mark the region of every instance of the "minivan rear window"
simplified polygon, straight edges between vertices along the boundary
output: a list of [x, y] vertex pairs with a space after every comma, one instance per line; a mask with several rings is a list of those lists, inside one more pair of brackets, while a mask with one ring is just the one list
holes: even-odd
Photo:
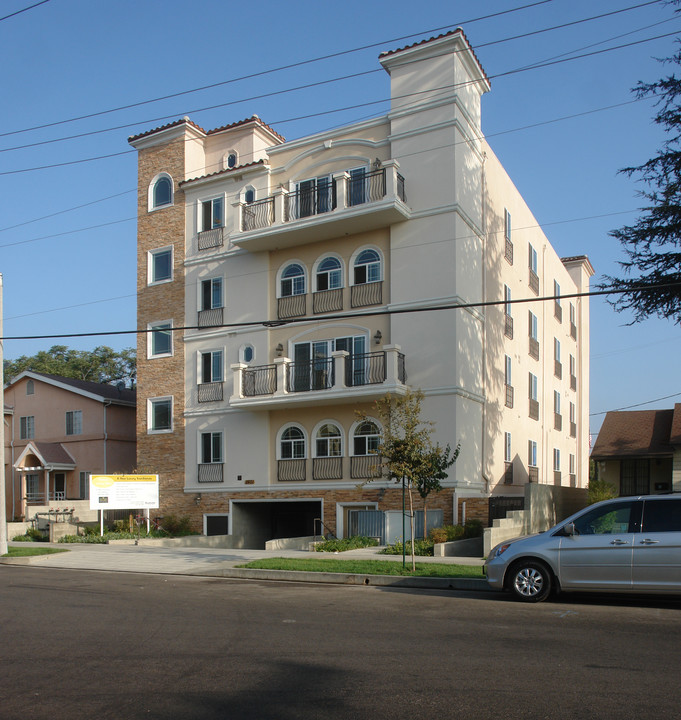
[[681, 498], [676, 499], [662, 499], [646, 500], [644, 504], [642, 526], [643, 533], [664, 532], [681, 532]]

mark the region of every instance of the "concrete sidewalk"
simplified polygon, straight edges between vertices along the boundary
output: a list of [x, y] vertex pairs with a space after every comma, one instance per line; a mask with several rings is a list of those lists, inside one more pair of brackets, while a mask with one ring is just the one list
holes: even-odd
[[[456, 579], [303, 572], [243, 569], [234, 567], [257, 559], [278, 557], [295, 558], [331, 557], [346, 559], [376, 559], [401, 562], [402, 556], [379, 555], [376, 548], [365, 548], [332, 555], [299, 550], [256, 550], [184, 547], [165, 547], [138, 545], [103, 545], [74, 543], [70, 544], [46, 544], [45, 546], [68, 550], [68, 552], [22, 558], [0, 558], [0, 563], [14, 565], [18, 564], [61, 569], [184, 575], [194, 576], [323, 583], [447, 589], [486, 591], [490, 588], [484, 579]], [[440, 558], [418, 557], [416, 562], [477, 565], [482, 565], [484, 560], [476, 558]]]

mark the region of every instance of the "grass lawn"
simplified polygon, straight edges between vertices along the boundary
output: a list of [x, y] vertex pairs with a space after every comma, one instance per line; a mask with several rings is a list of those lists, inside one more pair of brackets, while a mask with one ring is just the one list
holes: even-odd
[[31, 544], [27, 546], [9, 546], [7, 554], [1, 557], [20, 557], [42, 555], [65, 552], [69, 551], [65, 548], [64, 549], [58, 548], [42, 547]]
[[366, 560], [308, 559], [271, 558], [253, 561], [249, 563], [237, 566], [242, 568], [341, 573], [375, 575], [417, 576], [428, 577], [457, 578], [471, 578], [480, 579], [484, 577], [482, 567], [476, 566], [429, 563], [416, 563], [416, 571], [412, 574], [410, 558], [407, 562], [407, 567], [403, 568], [401, 562], [392, 561]]

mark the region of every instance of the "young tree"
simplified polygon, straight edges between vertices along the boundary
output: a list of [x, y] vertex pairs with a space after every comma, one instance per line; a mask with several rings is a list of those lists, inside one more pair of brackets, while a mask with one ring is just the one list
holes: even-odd
[[105, 383], [125, 382], [129, 387], [134, 387], [136, 380], [136, 354], [133, 348], [124, 349], [118, 352], [107, 346], [99, 346], [91, 351], [82, 351], [71, 349], [63, 345], [54, 345], [47, 351], [39, 351], [35, 356], [22, 356], [15, 360], [5, 360], [4, 365], [5, 381], [9, 382], [23, 371], [29, 370], [94, 382]]
[[[413, 493], [418, 491], [425, 500], [431, 492], [441, 489], [440, 481], [447, 477], [446, 469], [454, 463], [459, 453], [459, 446], [452, 456], [450, 445], [443, 448], [432, 444], [433, 422], [421, 420], [421, 404], [424, 394], [420, 391], [409, 391], [403, 396], [394, 396], [388, 395], [376, 402], [374, 408], [383, 426], [383, 435], [377, 451], [383, 466], [396, 483], [403, 483], [408, 494], [410, 518], [412, 571], [415, 571]], [[367, 419], [362, 413], [361, 418]]]
[[[619, 172], [636, 177], [647, 187], [639, 193], [646, 203], [638, 220], [611, 233], [623, 246], [627, 259], [620, 263], [624, 277], [607, 276], [601, 288], [625, 291], [610, 302], [618, 312], [632, 310], [635, 323], [657, 314], [681, 325], [681, 79], [673, 73], [653, 83], [640, 83], [633, 89], [638, 98], [656, 97], [659, 110], [653, 119], [668, 135], [657, 155], [639, 166], [625, 168]], [[681, 67], [681, 50], [662, 62]]]

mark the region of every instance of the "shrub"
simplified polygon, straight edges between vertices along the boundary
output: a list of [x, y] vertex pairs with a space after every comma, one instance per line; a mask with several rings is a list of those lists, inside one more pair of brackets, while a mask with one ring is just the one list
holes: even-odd
[[590, 479], [587, 492], [588, 492], [588, 502], [591, 504], [603, 500], [611, 499], [617, 497], [617, 491], [615, 487], [604, 480]]
[[189, 516], [183, 516], [179, 518], [173, 514], [169, 514], [162, 518], [161, 525], [162, 530], [169, 535], [176, 536], [183, 536], [195, 534], [191, 528], [191, 522]]
[[464, 539], [480, 537], [483, 535], [484, 527], [482, 521], [476, 519], [472, 519], [467, 521], [464, 527]]
[[459, 525], [447, 525], [439, 528], [435, 528], [430, 531], [429, 536], [430, 540], [435, 543], [450, 542], [465, 539], [480, 537], [483, 533], [483, 525], [481, 521], [476, 519], [472, 519], [467, 522], [465, 526]]
[[[433, 556], [433, 541], [429, 539], [430, 540], [417, 539], [414, 544], [414, 555], [419, 556]], [[397, 555], [401, 555], [403, 551], [403, 545], [401, 541], [399, 541], [394, 544], [388, 546], [379, 552], [384, 554]], [[411, 542], [407, 541], [404, 551], [406, 555], [412, 555]]]
[[315, 546], [315, 551], [322, 552], [340, 552], [360, 548], [376, 546], [379, 544], [377, 539], [364, 536], [354, 536], [349, 538], [335, 539], [329, 539]]

